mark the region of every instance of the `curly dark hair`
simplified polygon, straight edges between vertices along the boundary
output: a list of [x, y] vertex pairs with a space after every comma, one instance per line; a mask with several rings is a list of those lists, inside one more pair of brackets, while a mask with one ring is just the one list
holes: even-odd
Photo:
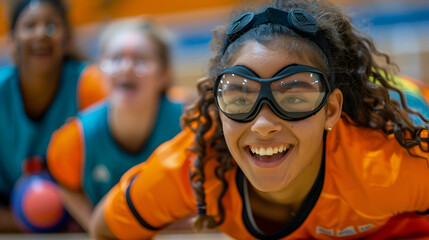
[[[335, 86], [343, 92], [344, 102], [342, 109], [342, 117], [352, 124], [359, 126], [380, 130], [388, 134], [394, 134], [397, 142], [411, 154], [410, 149], [418, 146], [423, 152], [429, 152], [429, 139], [421, 134], [427, 126], [415, 126], [409, 116], [418, 116], [425, 124], [429, 122], [423, 115], [407, 107], [404, 95], [395, 85], [392, 69], [398, 69], [396, 65], [390, 60], [389, 56], [377, 50], [371, 38], [358, 31], [351, 23], [351, 18], [343, 13], [339, 7], [321, 0], [273, 0], [271, 3], [237, 12], [232, 19], [250, 10], [258, 14], [270, 6], [287, 12], [293, 9], [300, 9], [310, 14], [322, 30], [330, 45], [331, 59], [327, 59], [319, 49], [319, 54], [325, 66], [329, 66], [329, 75], [334, 76]], [[282, 36], [296, 38], [315, 49], [315, 44], [298, 36], [284, 26], [272, 24], [262, 24], [244, 33], [223, 52], [227, 26], [221, 26], [215, 29], [212, 44], [214, 55], [211, 59], [207, 76], [199, 80], [197, 86], [199, 97], [195, 103], [187, 109], [183, 117], [184, 124], [196, 131], [194, 151], [197, 155], [195, 163], [195, 170], [190, 175], [191, 182], [200, 206], [204, 206], [205, 198], [203, 184], [205, 179], [204, 168], [205, 163], [214, 156], [207, 156], [206, 151], [208, 147], [214, 150], [219, 166], [216, 170], [216, 175], [223, 184], [223, 190], [218, 199], [219, 216], [210, 216], [203, 213], [199, 215], [194, 224], [196, 229], [201, 229], [205, 227], [212, 228], [221, 224], [226, 216], [221, 201], [228, 187], [223, 175], [234, 166], [222, 132], [222, 126], [213, 95], [213, 87], [215, 78], [227, 65], [234, 53], [249, 40], [257, 41], [262, 44], [269, 44], [270, 40], [277, 39]], [[390, 98], [389, 91], [397, 92], [400, 97], [400, 102]], [[214, 133], [207, 142], [204, 137], [209, 131]]]

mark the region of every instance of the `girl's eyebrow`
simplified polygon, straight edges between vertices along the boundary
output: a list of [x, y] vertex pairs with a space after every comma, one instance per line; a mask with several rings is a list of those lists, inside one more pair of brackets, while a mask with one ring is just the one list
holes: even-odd
[[253, 87], [240, 85], [241, 84], [229, 84], [227, 89], [223, 90], [224, 92], [235, 91], [239, 91], [248, 93], [252, 93], [259, 92], [260, 90], [260, 88]]
[[279, 85], [282, 87], [282, 90], [286, 90], [296, 88], [313, 89], [315, 89], [314, 85], [311, 84], [307, 82], [303, 81], [291, 81], [289, 82], [283, 82]]

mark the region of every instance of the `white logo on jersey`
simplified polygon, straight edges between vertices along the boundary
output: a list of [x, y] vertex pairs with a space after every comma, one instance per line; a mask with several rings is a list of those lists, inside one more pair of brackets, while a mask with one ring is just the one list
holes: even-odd
[[337, 232], [337, 236], [343, 237], [341, 236], [348, 236], [356, 234], [356, 232], [353, 226], [350, 226], [342, 230], [338, 230]]
[[363, 225], [358, 227], [359, 231], [362, 232], [366, 231], [374, 227], [374, 225], [372, 224], [366, 224], [368, 225]]
[[111, 177], [111, 175], [109, 171], [106, 166], [102, 165], [97, 165], [94, 169], [92, 173], [92, 176], [95, 181], [100, 182], [104, 182], [106, 183], [110, 181]]
[[334, 236], [334, 232], [337, 237], [343, 237], [353, 235], [367, 231], [375, 226], [372, 224], [365, 224], [367, 225], [362, 225], [357, 227], [358, 231], [357, 233], [355, 229], [353, 226], [346, 227], [346, 228], [341, 230], [337, 229], [329, 229], [323, 228], [319, 226], [316, 226], [316, 233], [319, 234], [325, 234], [330, 236]]
[[334, 233], [333, 229], [325, 229], [321, 227], [317, 226], [316, 228], [316, 232], [317, 234], [321, 233], [326, 234], [332, 236], [334, 235]]

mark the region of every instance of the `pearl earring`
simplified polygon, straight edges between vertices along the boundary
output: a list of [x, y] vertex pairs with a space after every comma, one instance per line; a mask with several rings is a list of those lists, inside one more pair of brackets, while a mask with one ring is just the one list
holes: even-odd
[[326, 130], [331, 131], [332, 129], [332, 127], [328, 127], [328, 129]]

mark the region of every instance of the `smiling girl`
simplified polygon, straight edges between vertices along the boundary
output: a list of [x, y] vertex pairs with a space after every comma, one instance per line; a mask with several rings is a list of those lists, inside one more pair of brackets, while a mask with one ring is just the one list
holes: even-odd
[[13, 1], [10, 24], [11, 48], [15, 65], [0, 69], [0, 222], [0, 231], [8, 231], [9, 227], [13, 222], [7, 217], [9, 197], [14, 186], [18, 179], [22, 175], [24, 166], [29, 159], [39, 159], [44, 162], [47, 148], [51, 134], [64, 123], [70, 117], [76, 115], [78, 111], [102, 99], [106, 93], [102, 82], [92, 78], [88, 78], [87, 64], [77, 60], [72, 47], [72, 30], [67, 18], [65, 4], [59, 0], [24, 0], [22, 1]]
[[106, 101], [86, 110], [54, 133], [49, 146], [47, 156], [48, 167], [54, 177], [61, 185], [62, 193], [66, 207], [75, 219], [87, 230], [93, 207], [119, 180], [122, 175], [130, 168], [139, 163], [144, 162], [159, 145], [175, 136], [180, 130], [180, 117], [182, 113], [182, 105], [169, 100], [165, 94], [173, 80], [168, 43], [161, 29], [153, 23], [138, 18], [136, 19], [119, 21], [108, 27], [102, 37], [101, 46], [101, 57], [99, 65], [107, 83], [110, 92]]
[[[389, 57], [377, 51], [371, 41], [353, 28], [348, 17], [342, 14], [338, 8], [324, 1], [288, 0], [276, 0], [249, 12], [243, 12], [228, 26], [215, 29], [213, 44], [215, 55], [211, 60], [208, 76], [198, 83], [199, 99], [184, 117], [188, 127], [179, 135], [156, 150], [149, 160], [127, 172], [99, 206], [92, 227], [92, 233], [98, 239], [144, 239], [152, 237], [169, 224], [191, 214], [198, 214], [195, 223], [196, 229], [216, 227], [235, 239], [349, 239], [429, 236], [429, 223], [423, 214], [429, 207], [429, 152], [428, 119], [389, 97], [388, 89], [403, 94], [394, 87], [391, 73], [374, 61], [373, 55], [378, 55], [390, 63]], [[420, 118], [424, 124], [416, 127], [410, 119], [412, 115]], [[429, 96], [419, 95], [426, 102]]]

